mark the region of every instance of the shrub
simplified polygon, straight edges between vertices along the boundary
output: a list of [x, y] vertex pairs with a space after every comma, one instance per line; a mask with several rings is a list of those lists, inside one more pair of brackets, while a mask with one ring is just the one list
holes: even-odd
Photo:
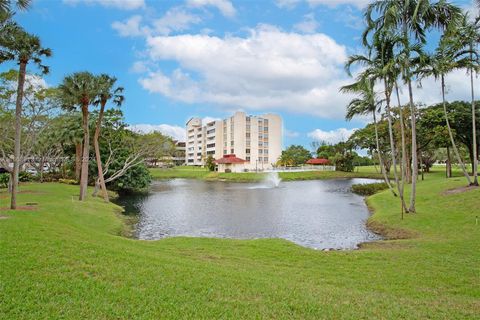
[[9, 178], [9, 174], [7, 173], [4, 173], [0, 174], [0, 188], [7, 188], [8, 186]]
[[58, 182], [61, 183], [66, 184], [73, 185], [77, 184], [77, 181], [73, 179], [59, 179]]
[[355, 193], [364, 196], [369, 196], [384, 190], [388, 189], [388, 185], [384, 182], [380, 183], [360, 184], [356, 184], [352, 185], [351, 190]]
[[22, 182], [29, 182], [34, 180], [34, 176], [28, 172], [22, 171], [23, 172], [19, 172], [19, 181]]

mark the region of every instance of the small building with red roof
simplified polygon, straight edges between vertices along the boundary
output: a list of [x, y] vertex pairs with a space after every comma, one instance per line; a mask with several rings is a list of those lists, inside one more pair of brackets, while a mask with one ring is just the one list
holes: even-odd
[[216, 160], [215, 161], [218, 167], [218, 172], [244, 172], [246, 168], [245, 167], [245, 163], [249, 162], [245, 160], [237, 157], [236, 156], [235, 154], [227, 154], [229, 155], [224, 155], [224, 157]]
[[329, 165], [330, 163], [331, 162], [327, 159], [321, 158], [312, 158], [306, 162], [306, 164], [313, 165]]

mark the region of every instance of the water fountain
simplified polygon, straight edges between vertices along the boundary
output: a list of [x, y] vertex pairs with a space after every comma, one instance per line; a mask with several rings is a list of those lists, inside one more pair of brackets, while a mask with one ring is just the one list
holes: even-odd
[[281, 183], [281, 179], [279, 176], [278, 172], [269, 172], [265, 180], [269, 186], [276, 188], [279, 187], [280, 181]]

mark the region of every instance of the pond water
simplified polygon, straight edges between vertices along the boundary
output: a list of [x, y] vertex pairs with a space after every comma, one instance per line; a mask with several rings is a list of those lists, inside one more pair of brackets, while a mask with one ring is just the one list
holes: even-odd
[[153, 183], [149, 194], [124, 196], [118, 200], [118, 204], [124, 206], [127, 213], [140, 214], [135, 234], [137, 238], [147, 240], [161, 239], [165, 237], [180, 236], [250, 239], [261, 238], [282, 238], [306, 247], [318, 249], [332, 248], [337, 249], [354, 249], [359, 243], [380, 239], [367, 229], [365, 223], [370, 214], [362, 197], [354, 194], [350, 190], [351, 185], [357, 183], [367, 183], [373, 181], [364, 179], [326, 180], [281, 182], [277, 188], [268, 183], [243, 183], [209, 182], [194, 180], [175, 179], [166, 181], [157, 181]]

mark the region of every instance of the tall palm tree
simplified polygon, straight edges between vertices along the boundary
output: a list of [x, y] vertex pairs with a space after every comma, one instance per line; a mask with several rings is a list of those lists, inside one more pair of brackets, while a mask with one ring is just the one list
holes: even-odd
[[346, 93], [353, 93], [358, 95], [361, 97], [351, 100], [347, 107], [346, 119], [351, 120], [354, 116], [372, 113], [375, 132], [375, 138], [378, 158], [380, 167], [382, 168], [383, 177], [385, 182], [394, 196], [397, 196], [391, 184], [386, 171], [381, 154], [378, 130], [378, 124], [376, 114], [379, 108], [381, 108], [382, 101], [377, 99], [374, 90], [374, 81], [364, 74], [359, 77], [358, 81], [350, 85], [341, 87], [340, 91]]
[[416, 212], [416, 186], [418, 175], [417, 140], [416, 133], [416, 108], [413, 97], [412, 82], [414, 78], [412, 71], [412, 57], [415, 53], [413, 46], [418, 44], [422, 45], [426, 43], [426, 33], [430, 28], [446, 26], [450, 22], [458, 18], [461, 13], [461, 9], [443, 0], [433, 3], [429, 0], [377, 0], [370, 4], [365, 11], [369, 32], [382, 32], [386, 30], [399, 33], [402, 38], [401, 45], [401, 62], [402, 77], [407, 86], [409, 94], [409, 102], [411, 111], [412, 149], [412, 185], [409, 212]]
[[104, 178], [99, 144], [99, 140], [105, 107], [107, 102], [110, 100], [118, 107], [122, 104], [124, 100], [124, 96], [122, 94], [124, 90], [122, 87], [115, 87], [115, 83], [117, 79], [106, 74], [102, 74], [98, 77], [99, 93], [97, 99], [94, 103], [96, 105], [100, 105], [100, 108], [95, 130], [94, 139], [94, 146], [98, 172], [98, 176], [99, 182], [103, 192], [104, 199], [107, 203], [109, 200]]
[[98, 78], [89, 72], [78, 72], [64, 77], [62, 84], [59, 86], [60, 96], [62, 103], [62, 107], [68, 110], [72, 110], [78, 107], [81, 109], [82, 114], [83, 140], [82, 163], [80, 182], [80, 191], [79, 200], [82, 201], [86, 198], [86, 194], [88, 185], [89, 146], [90, 137], [89, 134], [89, 106], [93, 104], [96, 100], [99, 92]]
[[446, 32], [442, 37], [433, 55], [430, 55], [420, 64], [418, 72], [420, 78], [429, 77], [433, 77], [441, 82], [442, 101], [444, 114], [451, 144], [457, 161], [460, 165], [463, 173], [468, 182], [469, 185], [473, 184], [471, 180], [464, 163], [460, 156], [451, 127], [447, 109], [447, 105], [445, 95], [446, 84], [445, 79], [446, 75], [456, 69], [463, 68], [471, 63], [471, 58], [468, 56], [472, 53], [468, 50], [465, 50], [458, 46], [458, 41], [451, 36], [450, 32]]
[[457, 35], [457, 43], [461, 45], [463, 44], [469, 51], [470, 63], [466, 65], [470, 75], [471, 99], [472, 124], [473, 164], [472, 162], [473, 180], [470, 185], [479, 186], [478, 177], [478, 155], [476, 129], [476, 107], [473, 74], [478, 68], [477, 44], [480, 39], [480, 22], [477, 18], [475, 22], [470, 22], [468, 14], [465, 14], [461, 20], [461, 24], [458, 28]]
[[22, 106], [24, 95], [24, 88], [27, 66], [31, 61], [39, 68], [42, 74], [46, 74], [50, 71], [47, 66], [42, 64], [42, 58], [51, 56], [51, 49], [42, 47], [39, 37], [28, 33], [17, 25], [12, 25], [0, 38], [0, 63], [7, 61], [16, 61], [19, 66], [19, 74], [18, 78], [16, 102], [15, 121], [15, 132], [14, 163], [12, 180], [11, 209], [16, 209], [16, 196], [18, 189], [18, 178], [20, 162], [21, 142], [21, 126]]

